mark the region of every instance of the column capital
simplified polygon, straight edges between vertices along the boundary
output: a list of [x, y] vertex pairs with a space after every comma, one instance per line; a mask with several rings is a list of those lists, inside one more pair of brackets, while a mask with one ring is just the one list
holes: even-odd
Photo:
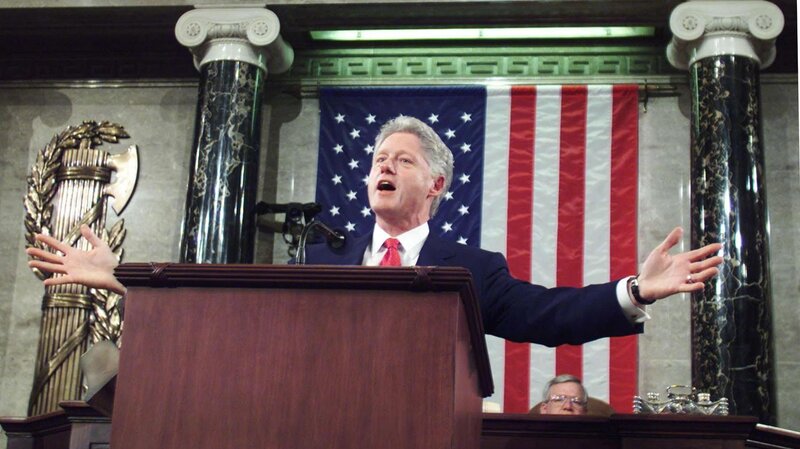
[[762, 69], [768, 67], [774, 60], [776, 52], [774, 41], [784, 28], [784, 18], [780, 9], [775, 5], [767, 1], [732, 0], [728, 1], [710, 0], [691, 0], [678, 5], [671, 13], [669, 24], [673, 37], [667, 48], [667, 58], [674, 67], [686, 70], [696, 61], [706, 57], [724, 55], [739, 55], [753, 59], [759, 63]]
[[198, 69], [208, 62], [222, 60], [232, 60], [241, 61], [256, 65], [266, 71], [277, 73], [286, 72], [292, 64], [294, 55], [293, 48], [283, 40], [280, 34], [280, 23], [276, 14], [260, 5], [221, 6], [203, 5], [183, 14], [176, 24], [175, 33], [179, 43], [189, 48], [193, 55], [195, 65]]

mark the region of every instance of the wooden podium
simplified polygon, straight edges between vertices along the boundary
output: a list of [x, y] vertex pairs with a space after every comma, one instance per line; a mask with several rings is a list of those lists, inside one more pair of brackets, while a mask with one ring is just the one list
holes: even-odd
[[125, 328], [114, 403], [111, 445], [114, 449], [229, 448], [480, 448], [482, 398], [491, 394], [493, 387], [478, 306], [468, 271], [460, 268], [401, 268], [369, 267], [151, 264], [123, 264], [116, 274], [128, 288], [125, 306]]

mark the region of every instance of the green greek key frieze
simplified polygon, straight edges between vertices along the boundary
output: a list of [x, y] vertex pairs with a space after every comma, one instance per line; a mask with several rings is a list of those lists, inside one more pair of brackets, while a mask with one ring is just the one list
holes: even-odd
[[325, 84], [340, 82], [350, 84], [367, 81], [374, 84], [419, 80], [430, 82], [442, 77], [449, 81], [477, 81], [487, 78], [519, 78], [636, 76], [674, 75], [680, 73], [666, 62], [663, 47], [606, 47], [600, 48], [562, 47], [456, 48], [359, 49], [299, 51], [290, 72], [275, 79], [284, 83], [317, 81]]

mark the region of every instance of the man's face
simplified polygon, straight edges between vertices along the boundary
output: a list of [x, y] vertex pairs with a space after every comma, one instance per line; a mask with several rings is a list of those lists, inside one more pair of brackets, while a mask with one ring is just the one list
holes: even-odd
[[541, 414], [578, 415], [582, 415], [587, 413], [586, 406], [575, 404], [572, 399], [576, 397], [578, 401], [582, 402], [586, 400], [581, 389], [580, 385], [574, 382], [565, 382], [553, 385], [550, 389], [548, 396], [549, 400], [541, 405]]
[[390, 228], [399, 228], [407, 230], [426, 222], [430, 217], [430, 207], [433, 200], [442, 190], [444, 183], [444, 176], [434, 178], [417, 135], [401, 132], [392, 134], [385, 139], [375, 153], [369, 177], [368, 192], [370, 205], [380, 225], [391, 233]]

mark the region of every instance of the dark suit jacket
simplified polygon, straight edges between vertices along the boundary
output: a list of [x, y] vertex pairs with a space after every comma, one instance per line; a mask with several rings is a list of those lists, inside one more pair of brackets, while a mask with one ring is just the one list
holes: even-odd
[[[643, 326], [631, 324], [624, 315], [616, 296], [616, 282], [589, 286], [581, 288], [546, 288], [516, 279], [511, 276], [505, 259], [501, 253], [495, 253], [445, 240], [430, 234], [424, 244], [417, 262], [417, 266], [457, 266], [466, 268], [471, 272], [477, 293], [480, 299], [480, 306], [485, 332], [513, 341], [534, 343], [555, 346], [566, 343], [578, 344], [604, 337], [625, 335], [642, 332]], [[362, 265], [365, 250], [372, 238], [371, 233], [360, 237], [348, 239], [342, 248], [335, 250], [324, 244], [310, 245], [306, 252], [307, 264], [350, 265]]]

